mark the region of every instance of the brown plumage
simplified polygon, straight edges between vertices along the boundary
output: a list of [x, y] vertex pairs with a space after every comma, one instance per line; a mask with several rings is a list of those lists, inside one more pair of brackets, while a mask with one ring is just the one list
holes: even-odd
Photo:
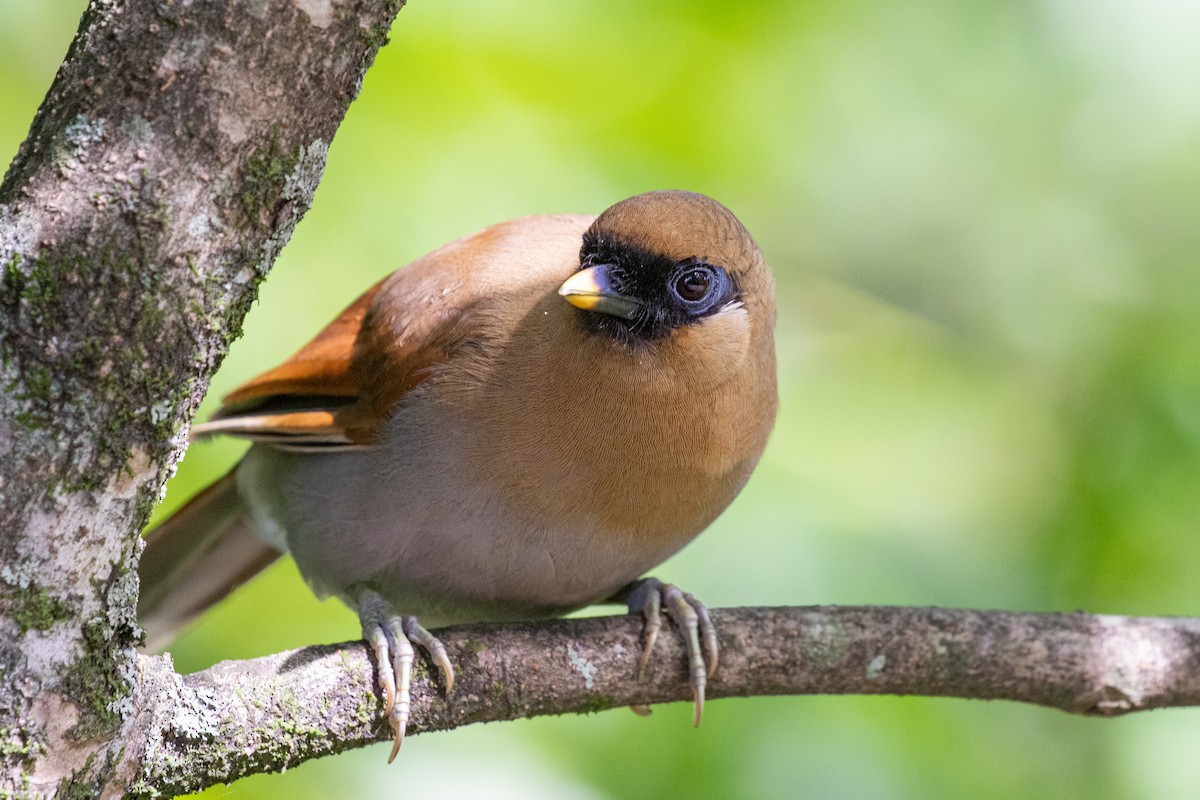
[[[419, 625], [550, 616], [619, 595], [647, 618], [647, 656], [657, 631], [660, 602], [688, 632], [691, 681], [701, 710], [705, 671], [716, 667], [715, 637], [702, 603], [654, 580], [630, 583], [688, 542], [720, 513], [744, 485], [765, 445], [775, 414], [773, 281], [755, 243], [733, 215], [709, 197], [683, 192], [654, 192], [625, 200], [598, 216], [534, 216], [494, 226], [436, 250], [378, 283], [292, 358], [232, 393], [213, 422], [195, 427], [194, 435], [231, 434], [255, 441], [225, 491], [204, 495], [150, 536], [145, 562], [161, 574], [182, 560], [210, 573], [202, 553], [214, 551], [214, 536], [190, 533], [191, 548], [166, 544], [197, 524], [256, 533], [265, 545], [290, 552], [317, 593], [337, 595], [357, 609], [376, 654], [399, 746], [407, 716], [407, 676], [414, 642], [429, 651], [453, 681], [443, 647]], [[160, 592], [143, 614], [169, 628], [183, 622], [214, 594], [207, 590], [175, 604]], [[236, 580], [246, 573], [225, 565], [220, 573]]]

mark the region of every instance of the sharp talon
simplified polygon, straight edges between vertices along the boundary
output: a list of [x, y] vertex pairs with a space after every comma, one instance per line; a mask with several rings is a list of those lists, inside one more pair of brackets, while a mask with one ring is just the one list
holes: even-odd
[[645, 620], [643, 635], [645, 644], [638, 663], [639, 679], [646, 668], [661, 625], [661, 613], [664, 609], [683, 635], [685, 640], [688, 672], [688, 683], [692, 691], [694, 702], [693, 724], [699, 727], [703, 714], [708, 678], [715, 674], [719, 664], [719, 648], [716, 628], [707, 607], [692, 595], [671, 584], [664, 584], [651, 577], [634, 585], [627, 595], [630, 613], [641, 613]]
[[402, 697], [389, 719], [393, 732], [393, 746], [388, 759], [389, 765], [394, 760], [399, 752], [405, 737], [407, 723], [409, 716], [408, 700]]
[[374, 591], [365, 588], [359, 596], [358, 611], [363, 627], [363, 636], [373, 650], [380, 684], [384, 694], [385, 712], [393, 733], [393, 746], [388, 759], [389, 764], [396, 758], [403, 742], [411, 712], [411, 684], [415, 655], [414, 644], [427, 651], [444, 676], [447, 694], [454, 689], [455, 677], [452, 663], [443, 644], [418, 623], [416, 617], [395, 615], [388, 603]]
[[659, 591], [655, 590], [647, 594], [644, 601], [644, 606], [641, 610], [645, 623], [643, 631], [644, 644], [642, 652], [638, 662], [636, 675], [639, 680], [643, 678], [659, 634], [661, 627], [661, 599]]
[[704, 651], [707, 657], [707, 674], [710, 679], [716, 672], [719, 665], [719, 649], [716, 628], [711, 619], [710, 612], [704, 604], [689, 593], [684, 593], [684, 597], [687, 602], [696, 612]]
[[448, 696], [453, 690], [455, 679], [455, 675], [453, 667], [443, 643], [434, 636], [420, 624], [415, 616], [403, 617], [403, 630], [408, 639], [413, 643], [423, 648], [442, 672], [445, 682], [445, 692]]
[[397, 730], [395, 733], [394, 743], [392, 749], [388, 758], [387, 763], [390, 764], [395, 760], [400, 750], [404, 736], [404, 730]]
[[389, 623], [389, 631], [395, 643], [393, 665], [396, 676], [396, 702], [390, 717], [394, 733], [394, 743], [392, 752], [389, 758], [389, 763], [397, 754], [403, 741], [411, 708], [411, 684], [412, 670], [415, 653], [404, 628], [403, 619], [393, 618]]
[[443, 673], [445, 684], [445, 693], [448, 697], [453, 691], [455, 683], [455, 672], [449, 658], [444, 649], [442, 649], [433, 657]]
[[375, 626], [368, 631], [364, 635], [374, 652], [380, 687], [385, 694], [385, 714], [390, 715], [395, 703], [395, 678], [392, 668], [386, 634], [380, 626]]

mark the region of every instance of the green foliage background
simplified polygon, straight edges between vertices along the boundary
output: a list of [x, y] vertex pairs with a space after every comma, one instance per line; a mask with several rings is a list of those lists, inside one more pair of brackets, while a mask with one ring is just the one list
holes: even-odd
[[[607, 2], [412, 0], [333, 144], [325, 180], [213, 385], [214, 397], [286, 355], [377, 277], [446, 241], [499, 220], [530, 213], [597, 210], [647, 188], [691, 188], [719, 197], [753, 230], [778, 275], [781, 408], [776, 434], [750, 487], [708, 533], [657, 571], [716, 604], [911, 604], [1200, 616], [1200, 270], [1200, 6], [1180, 0], [1027, 0], [1007, 3], [907, 2]], [[648, 720], [625, 712], [480, 727], [411, 739], [390, 769], [384, 745], [211, 791], [211, 797], [440, 796], [635, 798], [1195, 797], [1200, 791], [1200, 711], [1167, 711], [1104, 722], [1009, 704], [927, 699], [802, 697], [718, 701], [695, 731], [684, 707], [662, 707]], [[286, 562], [214, 611], [172, 649], [180, 669], [357, 634], [353, 615], [332, 603], [317, 603]], [[74, 31], [82, 0], [6, 0], [0, 6], [0, 162], [14, 153]], [[237, 459], [236, 445], [194, 446], [163, 505], [171, 509]]]

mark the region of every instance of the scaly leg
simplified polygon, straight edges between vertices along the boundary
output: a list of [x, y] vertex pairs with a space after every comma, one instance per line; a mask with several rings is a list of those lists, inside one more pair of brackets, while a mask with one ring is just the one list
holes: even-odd
[[412, 667], [415, 655], [413, 643], [425, 650], [444, 674], [447, 696], [452, 692], [454, 684], [454, 670], [443, 644], [418, 623], [416, 616], [401, 616], [396, 614], [388, 603], [378, 593], [365, 588], [358, 596], [358, 612], [363, 631], [363, 637], [373, 649], [380, 686], [385, 695], [385, 710], [394, 734], [394, 744], [388, 762], [392, 762], [398, 753], [404, 737], [411, 709], [411, 685]]

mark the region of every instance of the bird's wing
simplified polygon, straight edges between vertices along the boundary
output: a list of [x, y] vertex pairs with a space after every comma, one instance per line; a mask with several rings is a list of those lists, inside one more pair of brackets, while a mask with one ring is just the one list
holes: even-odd
[[[212, 421], [193, 427], [192, 438], [230, 435], [293, 450], [327, 450], [368, 448], [376, 443], [380, 427], [403, 396], [426, 379], [438, 364], [446, 363], [460, 325], [454, 324], [463, 309], [441, 307], [433, 314], [412, 313], [422, 305], [421, 289], [435, 277], [418, 270], [407, 276], [411, 266], [374, 285], [288, 360], [228, 393]], [[399, 293], [401, 297], [414, 289], [417, 294], [394, 314], [378, 299]]]
[[504, 326], [496, 323], [496, 308], [505, 307], [513, 314], [524, 313], [511, 300], [524, 297], [527, 305], [553, 290], [577, 265], [578, 242], [593, 218], [579, 215], [527, 217], [496, 225], [451, 243], [402, 268], [372, 287], [290, 359], [230, 393], [212, 421], [193, 427], [193, 438], [227, 434], [294, 450], [321, 450], [369, 447], [378, 443], [382, 427], [406, 395], [451, 361], [455, 352], [484, 344]]

